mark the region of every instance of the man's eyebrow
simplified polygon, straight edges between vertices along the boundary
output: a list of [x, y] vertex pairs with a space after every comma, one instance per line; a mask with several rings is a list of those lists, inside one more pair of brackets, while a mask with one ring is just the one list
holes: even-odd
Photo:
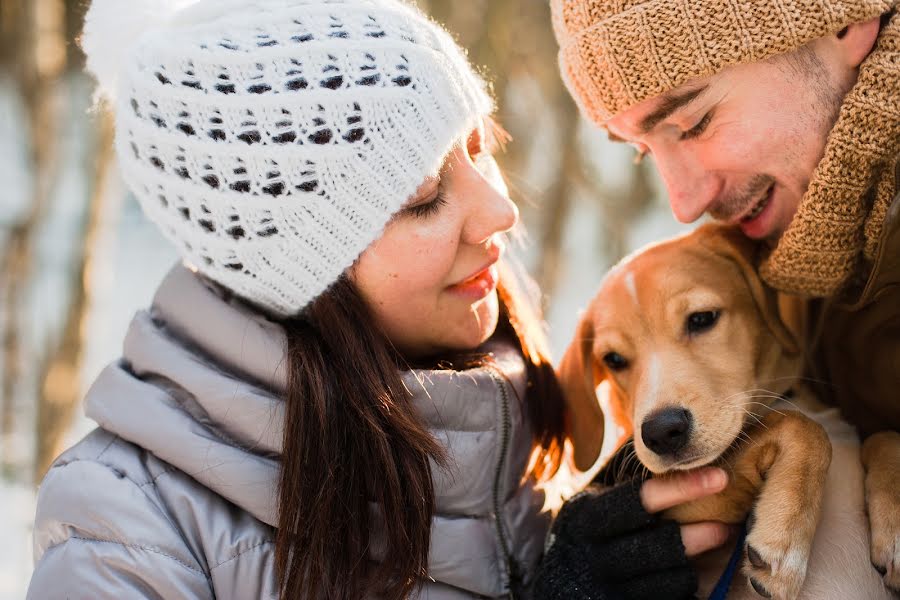
[[670, 116], [677, 110], [690, 103], [709, 88], [707, 85], [675, 95], [671, 94], [664, 95], [660, 104], [653, 112], [643, 118], [639, 124], [639, 128], [643, 134], [648, 133], [658, 124]]

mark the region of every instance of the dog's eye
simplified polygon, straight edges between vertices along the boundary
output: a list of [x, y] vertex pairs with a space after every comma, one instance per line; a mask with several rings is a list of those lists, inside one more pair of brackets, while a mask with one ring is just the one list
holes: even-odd
[[628, 361], [623, 356], [616, 352], [609, 352], [603, 356], [603, 361], [607, 367], [614, 371], [620, 371], [628, 366]]
[[702, 333], [712, 328], [717, 322], [720, 315], [720, 311], [704, 311], [692, 313], [688, 316], [686, 326], [687, 332], [690, 334]]

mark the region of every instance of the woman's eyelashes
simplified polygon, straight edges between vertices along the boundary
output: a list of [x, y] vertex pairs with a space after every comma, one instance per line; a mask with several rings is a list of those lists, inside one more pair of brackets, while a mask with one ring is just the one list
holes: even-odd
[[438, 212], [441, 207], [446, 205], [447, 203], [443, 190], [439, 189], [434, 198], [428, 201], [411, 206], [406, 209], [406, 212], [418, 218], [426, 218]]

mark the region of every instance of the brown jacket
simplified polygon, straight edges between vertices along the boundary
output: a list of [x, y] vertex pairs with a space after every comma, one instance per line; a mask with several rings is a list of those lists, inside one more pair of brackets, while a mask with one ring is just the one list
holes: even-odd
[[[858, 427], [863, 436], [886, 430], [900, 431], [900, 193], [891, 204], [883, 229], [877, 257], [866, 282], [849, 290], [838, 297], [812, 301], [810, 306], [809, 361], [807, 373], [823, 401], [839, 406], [845, 417]], [[900, 161], [894, 167], [900, 191]]]

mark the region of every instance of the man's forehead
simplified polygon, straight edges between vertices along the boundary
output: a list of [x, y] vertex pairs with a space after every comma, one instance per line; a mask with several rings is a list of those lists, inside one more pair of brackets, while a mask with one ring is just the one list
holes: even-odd
[[710, 80], [704, 79], [686, 83], [658, 96], [643, 101], [616, 115], [604, 123], [610, 140], [616, 142], [628, 141], [629, 137], [648, 133], [659, 124], [678, 110], [686, 106], [703, 95], [710, 88]]

